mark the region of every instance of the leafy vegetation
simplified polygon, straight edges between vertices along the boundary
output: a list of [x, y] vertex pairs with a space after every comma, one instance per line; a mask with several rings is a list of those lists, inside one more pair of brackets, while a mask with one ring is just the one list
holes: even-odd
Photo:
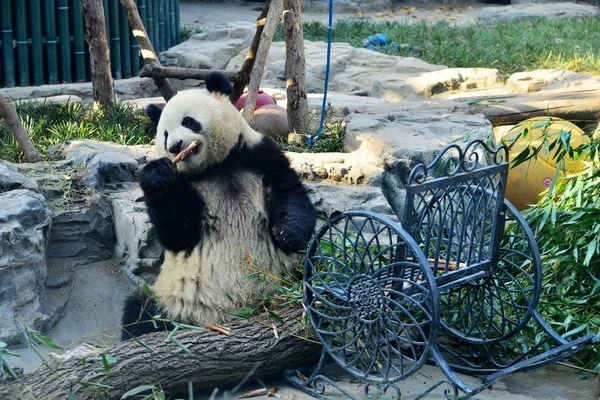
[[189, 39], [194, 35], [200, 33], [202, 33], [206, 30], [204, 30], [187, 25], [182, 25], [180, 29], [180, 36], [181, 42], [187, 41]]
[[[455, 67], [479, 67], [496, 68], [506, 77], [515, 72], [540, 68], [559, 68], [579, 72], [600, 73], [600, 42], [594, 39], [600, 36], [600, 26], [595, 19], [578, 19], [554, 21], [532, 19], [519, 21], [509, 21], [492, 24], [478, 24], [467, 26], [456, 26], [446, 22], [428, 23], [424, 22], [411, 24], [395, 22], [347, 21], [339, 21], [335, 23], [332, 36], [334, 42], [345, 42], [357, 47], [362, 47], [362, 39], [376, 33], [386, 34], [390, 41], [415, 46], [421, 51], [417, 56], [427, 62]], [[327, 40], [327, 26], [314, 22], [304, 24], [304, 38], [313, 41]], [[283, 30], [280, 26], [274, 40], [283, 40]], [[416, 56], [413, 52], [405, 50], [401, 55]], [[389, 54], [400, 54], [393, 51]]]
[[[279, 138], [278, 141], [279, 146], [285, 151], [302, 153], [305, 152], [313, 152], [317, 153], [322, 152], [343, 152], [344, 132], [344, 125], [342, 121], [337, 122], [328, 122], [324, 123], [323, 129], [321, 134], [312, 147], [309, 147], [307, 143], [307, 135], [296, 135], [293, 141], [288, 141], [287, 138]], [[318, 127], [315, 127], [312, 131], [314, 136], [317, 133]]]
[[[543, 291], [541, 295], [540, 310], [545, 318], [558, 333], [570, 339], [589, 333], [600, 336], [600, 140], [596, 138], [574, 148], [570, 144], [571, 132], [563, 131], [556, 135], [544, 134], [542, 142], [536, 146], [530, 145], [514, 159], [513, 167], [537, 158], [540, 152], [548, 152], [557, 163], [557, 171], [565, 171], [566, 156], [582, 162], [583, 168], [576, 173], [565, 174], [563, 178], [555, 178], [553, 184], [540, 195], [538, 204], [525, 211], [524, 215], [534, 231], [543, 259]], [[600, 373], [600, 344], [573, 355], [572, 360], [584, 367]], [[527, 138], [528, 132], [524, 129], [507, 143], [512, 145], [520, 136]], [[528, 331], [531, 341], [541, 332]]]
[[[154, 128], [151, 122], [143, 113], [127, 103], [117, 103], [112, 109], [105, 109], [101, 107], [94, 109], [76, 102], [58, 103], [45, 102], [43, 103], [25, 103], [17, 104], [16, 108], [24, 127], [37, 149], [44, 155], [50, 147], [64, 141], [76, 139], [90, 139], [102, 141], [110, 141], [125, 145], [149, 144], [154, 135]], [[6, 124], [0, 120], [0, 159], [12, 162], [24, 162], [24, 157]]]

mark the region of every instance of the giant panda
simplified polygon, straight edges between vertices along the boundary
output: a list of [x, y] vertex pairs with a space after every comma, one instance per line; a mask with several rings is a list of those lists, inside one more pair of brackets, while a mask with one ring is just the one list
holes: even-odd
[[[296, 262], [299, 252], [305, 248], [315, 229], [317, 216], [316, 210], [298, 176], [291, 168], [288, 160], [274, 141], [251, 128], [226, 96], [232, 92], [231, 84], [224, 74], [212, 72], [205, 79], [207, 89], [193, 89], [178, 93], [162, 109], [152, 105], [147, 108], [147, 114], [156, 125], [155, 151], [157, 159], [150, 161], [140, 172], [139, 180], [150, 221], [165, 252], [159, 274], [149, 290], [137, 289], [125, 302], [122, 319], [122, 340], [171, 327], [151, 320], [153, 315], [160, 315], [165, 319], [187, 324], [202, 325], [226, 321], [228, 313], [242, 310], [255, 302], [261, 288], [259, 280], [248, 277], [248, 259], [268, 274], [281, 275]], [[191, 153], [175, 166], [171, 160], [194, 140], [198, 144]]]

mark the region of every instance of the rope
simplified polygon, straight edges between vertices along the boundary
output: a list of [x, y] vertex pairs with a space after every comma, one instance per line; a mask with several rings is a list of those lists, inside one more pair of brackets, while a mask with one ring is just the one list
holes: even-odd
[[329, 0], [329, 14], [328, 37], [327, 58], [323, 100], [322, 104], [320, 124], [317, 132], [314, 136], [310, 135], [307, 138], [307, 144], [310, 149], [313, 145], [321, 134], [323, 130], [326, 111], [327, 97], [329, 82], [330, 63], [331, 47], [332, 39], [333, 17], [333, 0]]

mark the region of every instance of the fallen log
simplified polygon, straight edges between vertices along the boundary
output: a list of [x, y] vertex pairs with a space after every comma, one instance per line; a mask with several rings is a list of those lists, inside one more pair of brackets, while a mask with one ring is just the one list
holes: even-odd
[[[168, 391], [186, 390], [189, 381], [196, 388], [211, 388], [228, 384], [237, 384], [260, 363], [250, 380], [259, 379], [281, 373], [284, 369], [314, 362], [319, 358], [321, 346], [314, 341], [306, 339], [302, 321], [302, 308], [288, 308], [277, 313], [284, 322], [277, 325], [265, 315], [249, 320], [240, 320], [228, 325], [230, 331], [229, 335], [213, 331], [180, 330], [174, 336], [181, 346], [170, 341], [166, 333], [157, 333], [141, 336], [140, 340], [151, 349], [132, 340], [123, 342], [104, 350], [96, 350], [86, 355], [87, 362], [82, 362], [82, 355], [51, 361], [48, 367], [41, 367], [32, 373], [0, 385], [0, 399], [19, 399], [38, 398], [49, 399], [66, 398], [69, 390], [80, 399], [119, 399], [127, 391], [142, 385], [152, 384], [157, 385]], [[108, 374], [103, 366], [102, 354], [110, 367]], [[96, 357], [96, 362], [88, 361]]]
[[595, 120], [600, 118], [600, 85], [582, 88], [564, 88], [553, 90], [549, 90], [526, 94], [503, 96], [497, 96], [468, 100], [469, 113], [480, 113], [486, 116], [494, 126], [514, 124], [533, 117], [550, 116], [561, 118], [574, 122]]
[[[133, 0], [120, 0], [121, 3], [126, 13], [132, 33], [136, 40], [140, 48], [141, 53], [146, 65], [150, 65], [160, 67], [161, 65], [143, 24], [140, 17], [137, 6]], [[164, 78], [153, 79], [155, 83], [164, 99], [168, 102], [177, 92], [168, 79]]]
[[[139, 74], [140, 77], [149, 77], [155, 79], [160, 79], [171, 78], [183, 80], [190, 79], [205, 80], [207, 73], [216, 72], [212, 70], [176, 67], [165, 67], [147, 64], [142, 68]], [[238, 72], [232, 71], [217, 71], [226, 75], [231, 82], [240, 82], [245, 85], [249, 82], [249, 75], [242, 71]]]
[[[271, 2], [271, 0], [267, 0], [260, 15], [256, 21], [256, 31], [245, 59], [240, 72], [249, 75], [252, 73], [254, 66], [257, 52], [266, 21]], [[229, 97], [231, 102], [234, 104], [239, 100], [248, 82], [239, 82], [234, 82], [232, 94]]]

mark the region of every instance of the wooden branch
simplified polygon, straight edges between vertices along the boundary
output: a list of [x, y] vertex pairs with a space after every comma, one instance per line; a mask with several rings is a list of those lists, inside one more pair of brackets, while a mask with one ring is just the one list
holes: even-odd
[[[186, 388], [189, 381], [197, 388], [212, 388], [223, 385], [238, 383], [254, 368], [257, 362], [262, 363], [250, 380], [259, 379], [281, 373], [284, 369], [316, 362], [320, 356], [321, 346], [296, 335], [302, 335], [301, 308], [288, 308], [277, 313], [285, 321], [274, 330], [272, 321], [264, 316], [249, 320], [239, 320], [229, 325], [232, 330], [228, 336], [212, 331], [203, 332], [189, 330], [176, 332], [175, 338], [192, 353], [188, 353], [167, 339], [167, 333], [157, 333], [141, 336], [140, 339], [154, 351], [149, 350], [132, 340], [120, 343], [104, 351], [98, 350], [85, 356], [88, 360], [92, 357], [104, 356], [117, 360], [110, 364], [110, 373], [106, 374], [101, 362], [82, 362], [82, 355], [49, 362], [51, 368], [41, 367], [32, 373], [0, 385], [0, 398], [22, 399], [26, 393], [32, 398], [55, 399], [64, 399], [71, 384], [78, 399], [119, 399], [125, 392], [141, 385], [156, 384], [169, 391], [178, 391]], [[95, 387], [75, 382], [91, 382]], [[96, 385], [108, 385], [103, 390]]]
[[[146, 65], [150, 65], [160, 67], [161, 65], [154, 49], [150, 41], [144, 26], [143, 25], [136, 5], [133, 0], [119, 0], [125, 10], [133, 35], [136, 39], [140, 48], [141, 53]], [[177, 92], [167, 78], [156, 78], [154, 81], [164, 99], [168, 102]]]
[[[210, 72], [214, 72], [214, 70], [199, 69], [175, 67], [166, 67], [150, 65], [148, 64], [143, 67], [139, 74], [140, 77], [150, 77], [156, 79], [160, 79], [171, 78], [184, 80], [188, 79], [205, 80], [206, 75]], [[240, 82], [245, 86], [249, 81], [249, 75], [243, 72], [221, 71], [217, 71], [226, 75], [231, 82]]]
[[286, 51], [286, 64], [285, 68], [287, 99], [287, 106], [288, 128], [289, 132], [293, 132], [305, 134], [309, 134], [309, 112], [306, 88], [305, 54], [302, 23], [301, 16], [301, 0], [284, 0], [284, 19]]
[[268, 11], [267, 19], [258, 48], [255, 63], [251, 75], [248, 90], [248, 94], [246, 98], [243, 113], [244, 119], [252, 126], [253, 116], [256, 106], [257, 97], [272, 41], [277, 26], [281, 20], [283, 8], [282, 0], [271, 0], [271, 4]]
[[85, 22], [86, 36], [90, 51], [92, 83], [94, 102], [105, 107], [113, 107], [115, 98], [113, 87], [113, 80], [110, 67], [109, 48], [106, 34], [104, 9], [102, 0], [82, 0], [82, 10]]
[[0, 92], [0, 117], [8, 126], [19, 146], [23, 152], [27, 162], [37, 162], [41, 160], [41, 156], [31, 141], [27, 133], [24, 129], [15, 108], [11, 105], [5, 97]]
[[[240, 72], [249, 76], [252, 72], [255, 62], [255, 56], [259, 46], [260, 40], [266, 21], [271, 2], [271, 0], [267, 0], [263, 9], [260, 15], [256, 21], [256, 31]], [[233, 86], [233, 91], [230, 96], [230, 100], [234, 105], [239, 100], [248, 82], [235, 82]]]
[[547, 90], [525, 94], [489, 97], [484, 99], [472, 100], [468, 109], [470, 113], [482, 113], [495, 125], [515, 124], [529, 118], [548, 115], [576, 122], [578, 121], [593, 120], [600, 118], [600, 85], [581, 88], [564, 88], [553, 90]]

